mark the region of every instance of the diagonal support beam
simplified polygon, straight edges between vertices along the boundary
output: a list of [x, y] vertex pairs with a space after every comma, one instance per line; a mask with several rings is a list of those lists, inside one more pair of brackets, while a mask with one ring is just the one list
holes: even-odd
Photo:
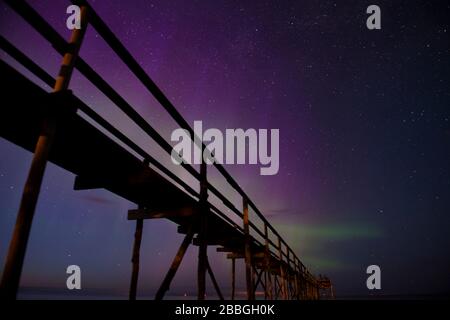
[[224, 300], [224, 298], [220, 290], [220, 288], [217, 282], [210, 265], [209, 261], [207, 259], [207, 270], [214, 286], [217, 293], [220, 299], [220, 300]]
[[282, 284], [281, 286], [280, 280], [278, 276], [276, 276], [275, 279], [275, 297], [277, 300], [280, 299], [281, 295], [283, 291]]
[[181, 263], [185, 253], [189, 245], [192, 241], [194, 234], [192, 227], [191, 227], [180, 246], [178, 251], [176, 255], [173, 260], [172, 264], [155, 296], [155, 300], [162, 300], [167, 290], [169, 290], [172, 281]]
[[264, 271], [262, 268], [259, 273], [255, 267], [253, 267], [254, 273], [255, 274], [257, 275], [257, 279], [253, 288], [254, 292], [253, 294], [255, 294], [258, 286], [261, 282], [262, 278], [261, 277]]

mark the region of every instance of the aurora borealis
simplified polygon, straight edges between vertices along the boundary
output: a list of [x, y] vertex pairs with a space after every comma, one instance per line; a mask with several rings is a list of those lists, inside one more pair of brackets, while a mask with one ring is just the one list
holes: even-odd
[[[450, 91], [450, 5], [445, 1], [376, 1], [382, 10], [382, 30], [368, 31], [365, 25], [367, 1], [139, 1], [96, 1], [89, 2], [190, 124], [199, 119], [209, 128], [280, 129], [280, 168], [275, 176], [260, 176], [258, 165], [225, 165], [228, 170], [314, 274], [326, 274], [334, 281], [337, 294], [343, 296], [367, 296], [365, 268], [371, 264], [379, 265], [383, 273], [383, 295], [439, 294], [447, 292], [450, 281], [449, 229], [450, 225]], [[55, 288], [65, 287], [66, 265], [77, 264], [82, 268], [84, 287], [123, 297], [127, 296], [131, 267], [131, 255], [134, 223], [126, 220], [126, 213], [133, 205], [103, 190], [73, 191], [73, 176], [50, 164], [43, 185], [29, 244], [22, 280], [22, 287]], [[170, 142], [170, 134], [177, 126], [90, 27], [80, 54], [100, 74], [153, 126]], [[0, 261], [3, 265], [31, 155], [0, 138]], [[152, 296], [159, 285], [182, 239], [171, 221], [145, 221], [141, 253], [140, 296]], [[172, 164], [170, 158], [76, 71], [70, 86], [76, 95], [158, 159], [192, 183], [187, 174]], [[50, 73], [56, 76], [61, 59], [45, 41], [2, 2], [0, 8], [0, 33]], [[172, 285], [172, 294], [195, 294], [196, 247], [191, 247]], [[63, 0], [39, 1], [28, 1], [67, 39], [71, 33], [65, 28], [65, 9], [69, 2]], [[229, 286], [230, 263], [212, 247], [209, 252], [212, 266], [224, 288]], [[239, 200], [213, 170], [209, 178], [238, 204]], [[16, 63], [0, 50], [0, 58], [16, 67]]]

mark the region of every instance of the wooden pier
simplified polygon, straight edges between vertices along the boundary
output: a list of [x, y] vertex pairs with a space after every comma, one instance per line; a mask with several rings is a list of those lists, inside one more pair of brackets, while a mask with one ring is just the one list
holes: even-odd
[[[2, 107], [0, 119], [0, 137], [35, 154], [25, 188], [1, 283], [1, 295], [10, 299], [16, 299], [27, 242], [47, 160], [76, 175], [74, 190], [103, 188], [136, 204], [136, 209], [128, 211], [128, 219], [136, 222], [136, 228], [132, 256], [132, 271], [129, 297], [136, 300], [139, 269], [140, 250], [143, 226], [146, 219], [168, 219], [178, 225], [178, 232], [185, 236], [154, 298], [161, 300], [168, 290], [189, 245], [198, 246], [198, 299], [205, 299], [207, 273], [220, 299], [230, 295], [221, 291], [207, 257], [207, 246], [214, 246], [230, 260], [231, 276], [231, 298], [236, 299], [236, 260], [241, 258], [245, 265], [247, 299], [254, 300], [257, 291], [264, 292], [264, 299], [318, 299], [322, 296], [335, 297], [330, 279], [312, 275], [285, 241], [236, 182], [220, 164], [213, 165], [243, 200], [238, 207], [208, 181], [206, 164], [200, 165], [200, 172], [188, 164], [183, 164], [183, 168], [199, 182], [199, 193], [195, 190], [98, 114], [69, 90], [70, 73], [74, 67], [128, 117], [133, 121], [170, 156], [172, 147], [143, 117], [77, 54], [82, 42], [83, 32], [75, 31], [68, 44], [26, 1], [4, 1], [25, 20], [64, 57], [63, 66], [56, 80], [5, 38], [0, 35], [0, 48], [54, 90], [50, 93], [42, 89], [6, 63], [0, 60], [0, 76], [2, 80]], [[130, 70], [165, 109], [181, 128], [187, 129], [194, 138], [193, 131], [181, 115], [92, 8], [86, 1], [72, 1], [82, 7], [84, 28], [92, 26]], [[238, 224], [208, 199], [211, 193], [243, 222]], [[249, 210], [256, 215], [258, 222], [249, 219]]]

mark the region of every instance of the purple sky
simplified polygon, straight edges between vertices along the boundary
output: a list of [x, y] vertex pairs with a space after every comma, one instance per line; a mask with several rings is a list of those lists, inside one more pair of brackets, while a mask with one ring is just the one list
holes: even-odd
[[[280, 128], [280, 170], [276, 176], [259, 176], [259, 165], [225, 166], [311, 270], [332, 277], [338, 294], [367, 294], [365, 268], [371, 264], [379, 264], [383, 273], [383, 294], [439, 293], [448, 290], [450, 259], [448, 254], [450, 221], [449, 104], [450, 51], [448, 38], [450, 8], [446, 2], [408, 1], [378, 1], [383, 13], [383, 30], [370, 32], [365, 26], [367, 1], [251, 1], [139, 1], [129, 2], [113, 0], [89, 2], [190, 124], [201, 119], [205, 128]], [[130, 263], [134, 223], [126, 221], [126, 213], [133, 205], [103, 190], [73, 191], [73, 176], [50, 164], [47, 171], [33, 227], [22, 279], [23, 286], [64, 288], [67, 264], [79, 264], [83, 273], [83, 285], [87, 288], [111, 288], [123, 295], [127, 293], [131, 267]], [[153, 126], [168, 140], [176, 125], [90, 26], [80, 55], [122, 95]], [[0, 263], [4, 261], [31, 155], [6, 141], [0, 140], [0, 230]], [[162, 279], [181, 240], [172, 222], [146, 220], [141, 257], [140, 295], [152, 295]], [[145, 149], [183, 177], [188, 175], [169, 163], [171, 159], [77, 72], [70, 85], [75, 94]], [[57, 74], [61, 59], [51, 47], [3, 2], [0, 6], [0, 33], [53, 75]], [[71, 33], [65, 27], [67, 1], [28, 1], [67, 39]], [[195, 293], [196, 247], [191, 247], [172, 286], [173, 291]], [[224, 288], [229, 288], [230, 262], [210, 249], [211, 264]], [[225, 187], [225, 182], [212, 170], [211, 182], [220, 187], [240, 206], [240, 199]], [[0, 58], [17, 67], [7, 55], [0, 51]]]

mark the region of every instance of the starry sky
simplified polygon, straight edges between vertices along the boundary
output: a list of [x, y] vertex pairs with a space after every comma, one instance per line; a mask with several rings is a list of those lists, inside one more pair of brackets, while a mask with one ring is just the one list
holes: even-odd
[[[280, 170], [276, 176], [259, 176], [259, 165], [229, 165], [225, 166], [314, 274], [327, 274], [333, 280], [337, 296], [368, 296], [366, 268], [373, 263], [379, 265], [382, 272], [382, 289], [378, 294], [393, 295], [438, 294], [449, 292], [450, 271], [450, 165], [450, 4], [446, 1], [312, 1], [143, 1], [88, 1], [192, 126], [194, 120], [202, 120], [204, 128], [280, 128]], [[126, 220], [126, 212], [136, 206], [104, 190], [73, 191], [74, 176], [51, 164], [47, 168], [33, 226], [22, 276], [21, 287], [64, 289], [67, 265], [78, 264], [82, 271], [82, 294], [94, 290], [119, 297], [127, 297], [131, 268], [131, 257], [134, 223]], [[170, 142], [170, 134], [177, 126], [90, 26], [79, 54], [122, 95], [153, 126]], [[4, 263], [31, 154], [0, 138], [0, 264]], [[182, 239], [173, 223], [160, 220], [145, 221], [138, 295], [151, 297], [160, 284]], [[87, 104], [192, 185], [194, 181], [180, 168], [172, 165], [167, 155], [79, 73], [75, 71], [70, 88]], [[2, 2], [0, 8], [0, 33], [52, 75], [56, 76], [61, 59], [51, 46]], [[169, 293], [196, 295], [196, 247], [190, 247]], [[67, 0], [41, 1], [28, 1], [67, 40], [71, 33], [65, 26]], [[230, 262], [212, 248], [208, 250], [211, 264], [224, 291], [228, 293], [230, 285]], [[375, 3], [381, 7], [382, 30], [371, 31], [366, 28], [366, 7]], [[240, 200], [212, 168], [209, 180], [240, 206]], [[46, 89], [50, 89], [20, 67], [1, 50], [0, 57]], [[237, 282], [243, 288], [243, 277]]]

